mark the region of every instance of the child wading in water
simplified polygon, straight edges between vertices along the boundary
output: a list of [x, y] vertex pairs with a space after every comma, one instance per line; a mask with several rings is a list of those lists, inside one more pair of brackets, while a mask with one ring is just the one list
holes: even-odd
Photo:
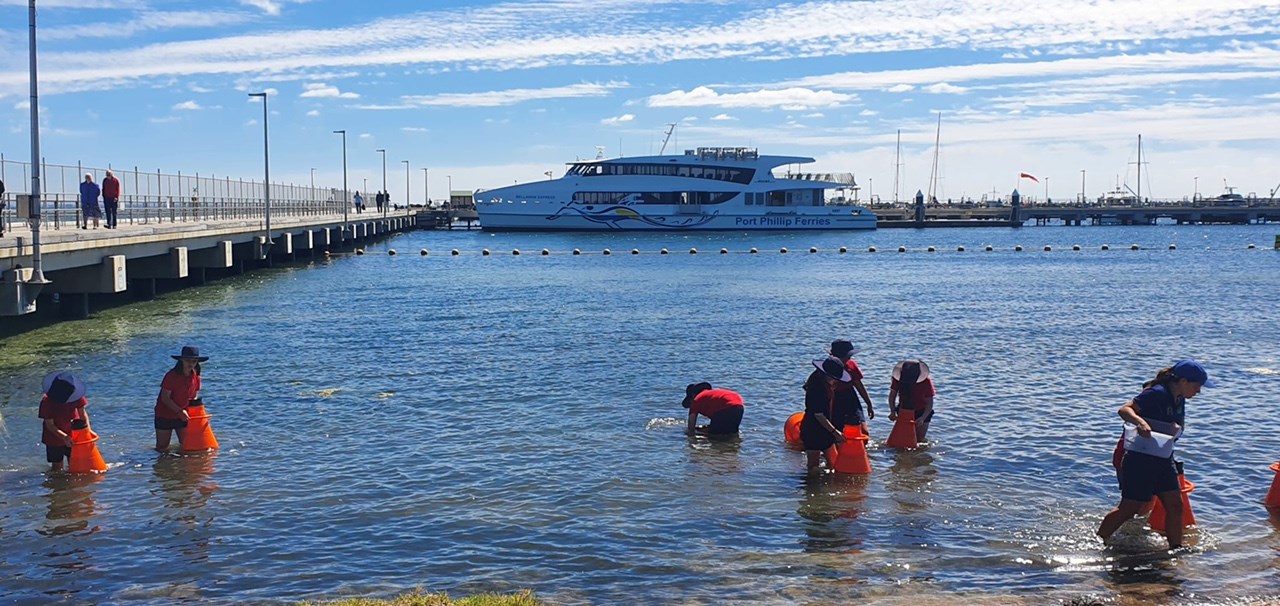
[[[888, 404], [891, 411], [889, 420], [896, 420], [900, 409], [912, 410], [915, 418], [916, 439], [917, 443], [926, 442], [926, 436], [933, 413], [933, 402], [936, 391], [929, 375], [929, 367], [920, 359], [901, 360], [892, 371], [891, 386], [888, 397]], [[900, 395], [900, 405], [896, 404]]]
[[178, 362], [164, 376], [155, 406], [156, 450], [163, 452], [169, 448], [172, 432], [176, 431], [179, 443], [183, 442], [189, 418], [187, 408], [193, 400], [197, 400], [201, 385], [201, 368], [200, 363], [209, 360], [207, 356], [201, 356], [197, 346], [187, 345], [182, 348], [180, 355], [170, 356]]
[[52, 372], [43, 379], [42, 386], [44, 393], [39, 406], [38, 416], [43, 420], [42, 442], [46, 448], [46, 458], [54, 472], [62, 470], [64, 460], [69, 461], [73, 445], [71, 435], [74, 423], [83, 422], [88, 427], [87, 401], [84, 396], [86, 389], [84, 384], [70, 372]]

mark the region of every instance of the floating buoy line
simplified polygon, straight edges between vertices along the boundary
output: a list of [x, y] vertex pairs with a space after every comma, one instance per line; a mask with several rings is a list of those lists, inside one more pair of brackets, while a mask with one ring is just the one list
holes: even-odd
[[[856, 250], [846, 246], [826, 248], [811, 246], [804, 250], [810, 255], [825, 254], [874, 254], [882, 250], [873, 245], [861, 250]], [[566, 255], [578, 256], [593, 255], [611, 256], [615, 252], [607, 247], [597, 251], [575, 249], [558, 251], [543, 248], [534, 253], [541, 256]], [[519, 257], [527, 253], [517, 248], [506, 251], [495, 251], [485, 248], [478, 251], [467, 251], [454, 248], [444, 253], [450, 256], [466, 256], [470, 255], [491, 256], [500, 253]], [[1046, 253], [1058, 251], [1082, 252], [1088, 250], [1110, 251], [1114, 248], [1108, 244], [1087, 248], [1076, 244], [1069, 246], [1058, 247], [1046, 244], [1040, 249]], [[899, 253], [935, 253], [946, 250], [942, 247], [932, 245], [914, 248], [901, 245], [891, 249]], [[987, 252], [1011, 252], [1020, 253], [1032, 249], [1019, 245], [1001, 248], [990, 245], [985, 245], [972, 249]], [[648, 251], [637, 248], [632, 248], [627, 251], [630, 255], [661, 255], [670, 256], [680, 253], [666, 248]], [[721, 255], [740, 254], [756, 255], [762, 253], [759, 248], [754, 247], [744, 250], [732, 250], [722, 247], [714, 252]], [[1143, 247], [1132, 243], [1127, 248], [1132, 251], [1154, 251], [1162, 249], [1154, 246]], [[419, 251], [419, 255], [425, 257], [434, 254], [431, 250], [424, 248]], [[953, 251], [959, 253], [966, 252], [970, 248], [959, 244]], [[691, 255], [705, 254], [697, 248], [690, 248], [686, 254]], [[786, 255], [792, 251], [786, 247], [776, 249], [777, 254]], [[366, 255], [366, 249], [358, 248], [353, 251], [355, 255]], [[386, 254], [393, 257], [398, 254], [396, 249], [387, 249]], [[1168, 244], [1167, 250], [1172, 251], [1180, 250], [1176, 244]], [[1251, 243], [1245, 247], [1249, 250], [1257, 250], [1257, 246]], [[436, 251], [437, 256], [443, 253]]]

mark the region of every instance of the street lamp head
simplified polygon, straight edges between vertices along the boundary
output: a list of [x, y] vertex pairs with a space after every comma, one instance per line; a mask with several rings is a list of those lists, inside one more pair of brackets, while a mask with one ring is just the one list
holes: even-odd
[[264, 99], [265, 100], [267, 96], [267, 92], [262, 92], [260, 93], [248, 93], [249, 98], [250, 97], [260, 97]]
[[387, 151], [384, 149], [377, 149], [376, 152], [380, 153], [384, 153]]
[[341, 134], [345, 135], [347, 131], [343, 130], [333, 130], [335, 131], [331, 131], [335, 134]]

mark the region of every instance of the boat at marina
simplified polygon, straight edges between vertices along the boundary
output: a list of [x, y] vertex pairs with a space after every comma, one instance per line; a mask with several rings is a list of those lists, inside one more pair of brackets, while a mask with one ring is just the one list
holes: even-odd
[[701, 147], [678, 154], [572, 161], [562, 177], [475, 192], [475, 208], [484, 230], [567, 231], [659, 230], [678, 231], [729, 230], [865, 230], [876, 228], [876, 214], [850, 200], [847, 194], [859, 190], [851, 173], [821, 173], [773, 172], [779, 167], [812, 163], [813, 157], [761, 155], [754, 147]]

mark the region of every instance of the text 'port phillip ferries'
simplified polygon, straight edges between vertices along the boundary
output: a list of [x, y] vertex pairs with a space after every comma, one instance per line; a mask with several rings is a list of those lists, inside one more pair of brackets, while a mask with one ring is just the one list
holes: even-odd
[[708, 230], [826, 230], [875, 229], [876, 215], [848, 199], [858, 188], [851, 173], [772, 173], [777, 166], [813, 163], [814, 158], [789, 156], [761, 156], [755, 148], [703, 147], [677, 155], [646, 156], [573, 162], [561, 178], [478, 191], [474, 198], [483, 230], [578, 231], [643, 230], [695, 231]]

